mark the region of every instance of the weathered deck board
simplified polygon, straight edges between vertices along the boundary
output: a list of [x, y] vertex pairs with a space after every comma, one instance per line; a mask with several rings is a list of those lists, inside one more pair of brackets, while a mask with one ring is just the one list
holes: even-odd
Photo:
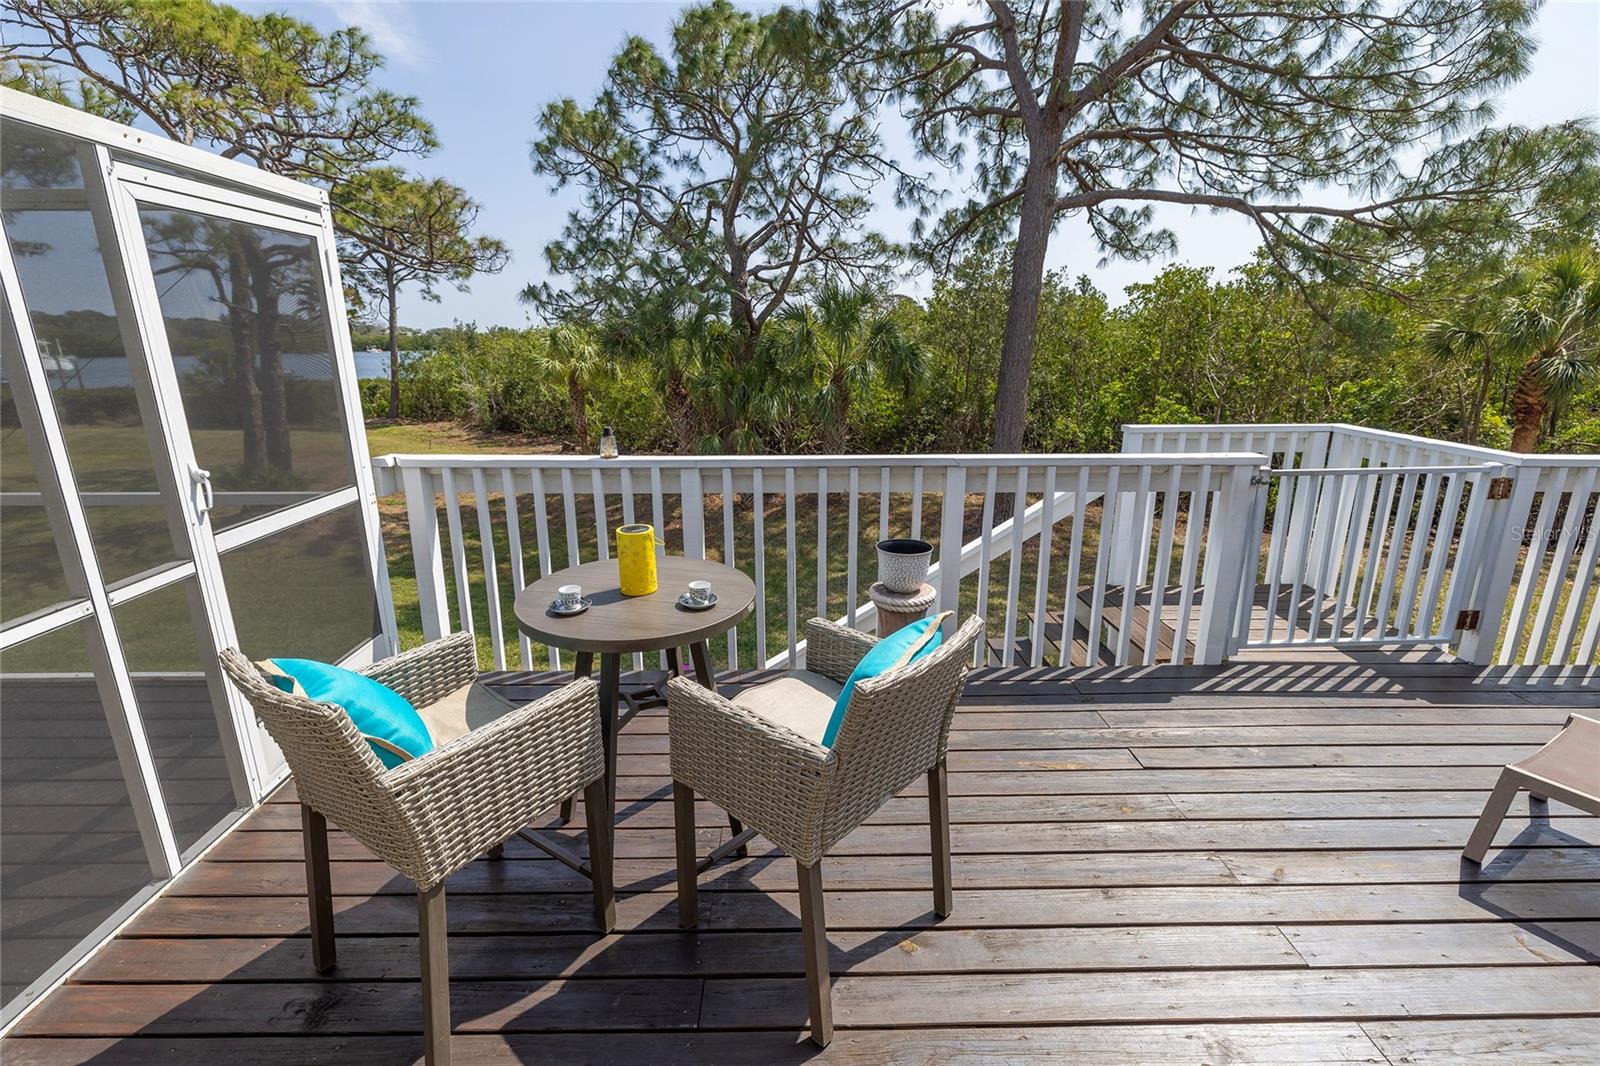
[[[1461, 865], [1455, 849], [1351, 851], [1038, 854], [966, 856], [953, 872], [957, 887], [975, 889], [1114, 887], [1223, 884], [1300, 884], [1463, 883], [1527, 881], [1600, 881], [1600, 849], [1586, 847], [1544, 848], [1508, 848], [1483, 868]], [[171, 896], [301, 896], [304, 891], [303, 866], [296, 862], [207, 863], [185, 876], [171, 891]], [[584, 891], [587, 883], [554, 860], [529, 859], [468, 866], [447, 882], [452, 893], [495, 894]], [[833, 859], [824, 870], [824, 885], [835, 890], [918, 889], [930, 881], [930, 860], [919, 856], [844, 856]], [[760, 857], [719, 866], [702, 883], [721, 891], [780, 891], [792, 887], [792, 871], [783, 863]], [[340, 861], [332, 864], [335, 895], [412, 895], [408, 881], [377, 861]], [[659, 860], [628, 860], [617, 863], [617, 882], [626, 890], [666, 884]]]
[[[952, 738], [951, 775], [956, 912], [942, 921], [931, 914], [923, 789], [910, 787], [823, 862], [838, 1035], [826, 1053], [806, 1045], [793, 863], [758, 840], [752, 855], [703, 874], [700, 931], [680, 933], [671, 878], [671, 814], [663, 716], [649, 711], [629, 726], [621, 758], [617, 933], [592, 934], [584, 882], [518, 841], [501, 861], [477, 861], [448, 882], [457, 1062], [1003, 1063], [1034, 1058], [1078, 1063], [1592, 1061], [1600, 1052], [1600, 825], [1563, 805], [1515, 805], [1484, 868], [1461, 864], [1458, 851], [1503, 761], [1531, 751], [1600, 688], [1591, 670], [1535, 676], [1417, 659], [1360, 662], [1252, 663], [1210, 668], [985, 671], [975, 678]], [[408, 884], [342, 833], [332, 839], [340, 968], [320, 978], [309, 967], [296, 806], [286, 787], [15, 1028], [0, 1050], [7, 1064], [412, 1062], [419, 1055], [414, 904]], [[696, 814], [702, 848], [725, 837], [720, 811], [702, 804]], [[529, 697], [557, 679], [535, 673], [513, 678]], [[42, 833], [79, 827], [66, 809]], [[96, 846], [91, 825], [72, 834], [79, 849]], [[16, 906], [46, 904], [49, 881]]]
[[[884, 1063], [932, 1063], [983, 1066], [1029, 1060], [1128, 1066], [1158, 1062], [1218, 1062], [1264, 1064], [1386, 1063], [1358, 1023], [1285, 1025], [1041, 1027], [995, 1029], [840, 1030], [825, 1056], [790, 1031], [609, 1034], [600, 1040], [589, 1034], [456, 1034], [453, 1050], [456, 1060], [480, 1066], [525, 1066], [529, 1063], [560, 1063], [564, 1066], [615, 1066], [619, 1063], [648, 1063], [663, 1066], [761, 1066], [822, 1061], [859, 1066], [880, 1066]], [[407, 1066], [416, 1061], [417, 1037], [366, 1037], [150, 1038], [138, 1040], [33, 1039], [9, 1041], [7, 1062], [20, 1066], [60, 1066], [88, 1061], [125, 1063], [134, 1066], [215, 1066], [220, 1058], [235, 1066], [349, 1063], [359, 1053], [362, 1062], [383, 1066]], [[1581, 1035], [1570, 1031], [1542, 1037], [1569, 1046], [1580, 1046]]]

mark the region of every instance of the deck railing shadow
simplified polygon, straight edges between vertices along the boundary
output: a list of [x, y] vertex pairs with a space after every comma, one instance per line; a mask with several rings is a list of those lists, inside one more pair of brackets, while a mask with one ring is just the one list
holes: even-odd
[[1140, 666], [984, 668], [974, 672], [968, 684], [967, 699], [989, 704], [1040, 701], [1063, 704], [1106, 702], [1167, 703], [1200, 695], [1275, 698], [1357, 699], [1390, 698], [1449, 705], [1484, 701], [1503, 702], [1508, 691], [1538, 697], [1542, 694], [1592, 699], [1600, 680], [1600, 666], [1508, 666], [1482, 667], [1450, 662], [1413, 661], [1397, 650], [1392, 660], [1306, 662], [1241, 661], [1217, 666], [1171, 665]]

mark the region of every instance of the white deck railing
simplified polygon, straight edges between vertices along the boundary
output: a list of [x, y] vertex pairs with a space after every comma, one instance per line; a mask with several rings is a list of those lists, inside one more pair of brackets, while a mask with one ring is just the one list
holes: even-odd
[[[1174, 661], [1219, 662], [1227, 652], [1233, 600], [1195, 596], [1200, 587], [1237, 589], [1244, 562], [1242, 535], [1259, 454], [1172, 455], [626, 457], [387, 455], [375, 460], [379, 493], [404, 492], [423, 632], [428, 638], [461, 627], [486, 635], [494, 666], [534, 668], [535, 650], [525, 637], [513, 640], [521, 655], [507, 657], [510, 601], [515, 590], [550, 571], [609, 555], [612, 528], [637, 519], [657, 526], [664, 551], [716, 558], [747, 571], [757, 586], [753, 621], [711, 649], [728, 668], [803, 661], [800, 622], [816, 614], [867, 627], [873, 618], [865, 593], [875, 571], [874, 543], [888, 535], [921, 537], [936, 544], [933, 583], [942, 609], [988, 618], [994, 663], [1038, 666]], [[1140, 526], [1143, 549], [1112, 562], [1108, 537], [1123, 502], [1149, 519]], [[1143, 605], [1122, 590], [1146, 585], [1155, 577], [1184, 591], [1168, 604]], [[550, 647], [538, 657], [559, 669], [561, 653]], [[996, 523], [993, 517], [1009, 503], [1019, 517]], [[1174, 626], [1184, 639], [1164, 642], [1160, 634]]]
[[[1265, 627], [1245, 625], [1248, 602], [1241, 598], [1233, 648], [1320, 644], [1345, 646], [1423, 642], [1449, 645], [1461, 659], [1502, 664], [1594, 664], [1600, 639], [1600, 585], [1595, 491], [1600, 490], [1600, 456], [1526, 455], [1341, 424], [1323, 425], [1124, 426], [1125, 453], [1207, 451], [1220, 448], [1258, 452], [1270, 459], [1273, 470], [1259, 490], [1247, 537], [1258, 546], [1257, 579], [1265, 598]], [[1296, 617], [1303, 601], [1308, 604], [1307, 619]]]
[[875, 572], [874, 543], [887, 536], [921, 537], [934, 543], [938, 608], [986, 617], [990, 641], [983, 661], [1005, 666], [1214, 663], [1243, 648], [1434, 644], [1477, 662], [1593, 663], [1600, 640], [1600, 560], [1593, 530], [1600, 457], [1520, 455], [1341, 425], [1257, 426], [1129, 426], [1119, 455], [766, 456], [658, 457], [387, 455], [374, 460], [379, 494], [404, 492], [423, 634], [429, 638], [461, 627], [479, 633], [496, 668], [562, 665], [559, 650], [533, 646], [509, 617], [514, 592], [544, 574], [610, 554], [614, 526], [637, 519], [657, 526], [663, 551], [719, 559], [750, 573], [758, 589], [754, 617], [711, 650], [729, 669], [803, 662], [802, 621], [817, 614], [869, 629], [876, 619], [866, 590]]

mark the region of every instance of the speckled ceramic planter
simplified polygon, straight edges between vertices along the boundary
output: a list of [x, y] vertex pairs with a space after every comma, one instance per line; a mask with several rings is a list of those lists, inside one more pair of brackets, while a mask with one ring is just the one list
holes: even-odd
[[928, 542], [912, 539], [889, 539], [878, 542], [878, 581], [893, 592], [915, 593], [925, 582], [931, 565], [932, 546]]

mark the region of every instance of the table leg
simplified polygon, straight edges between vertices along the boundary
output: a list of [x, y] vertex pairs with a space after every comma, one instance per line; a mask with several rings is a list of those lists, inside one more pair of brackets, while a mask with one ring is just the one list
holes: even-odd
[[699, 683], [713, 692], [717, 691], [715, 676], [710, 666], [709, 651], [705, 641], [698, 641], [690, 645], [689, 649], [694, 670]]
[[[705, 640], [693, 642], [690, 648], [691, 658], [698, 682], [713, 692], [717, 691], [715, 676], [711, 668], [708, 648]], [[742, 823], [731, 813], [728, 818], [732, 837], [737, 837], [745, 831]], [[748, 856], [748, 847], [741, 845], [733, 854], [740, 859]]]
[[[593, 668], [593, 652], [581, 651], [574, 653], [574, 678], [585, 678], [591, 676]], [[574, 811], [574, 803], [575, 797], [569, 796], [561, 801], [559, 811], [560, 823], [565, 824], [571, 821]]]
[[682, 672], [679, 655], [679, 649], [674, 646], [665, 650], [667, 672], [669, 677], [677, 676], [681, 676]]
[[620, 681], [620, 655], [615, 653], [602, 653], [599, 698], [606, 765], [605, 770], [606, 794], [605, 827], [614, 847], [615, 816], [617, 783], [617, 756], [618, 708]]

